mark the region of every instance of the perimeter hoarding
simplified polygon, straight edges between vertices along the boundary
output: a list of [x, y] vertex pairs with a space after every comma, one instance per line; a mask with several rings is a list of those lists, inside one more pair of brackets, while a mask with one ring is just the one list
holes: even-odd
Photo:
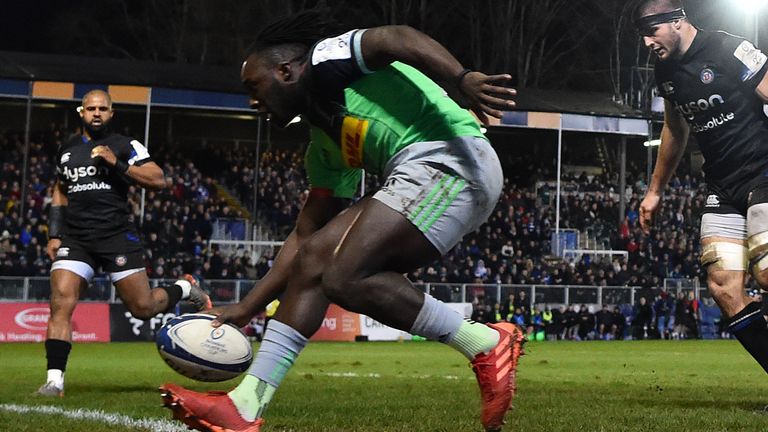
[[[43, 342], [46, 338], [47, 325], [50, 314], [48, 303], [0, 303], [0, 342]], [[73, 337], [73, 342], [110, 342], [110, 334], [109, 305], [104, 303], [81, 303], [76, 306], [72, 319]]]

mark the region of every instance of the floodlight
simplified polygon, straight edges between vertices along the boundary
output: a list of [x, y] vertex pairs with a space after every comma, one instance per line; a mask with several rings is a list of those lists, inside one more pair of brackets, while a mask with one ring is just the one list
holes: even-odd
[[646, 147], [656, 147], [661, 145], [661, 139], [652, 139], [654, 140], [646, 141], [642, 144]]
[[768, 3], [768, 0], [733, 0], [734, 5], [747, 12], [756, 12]]

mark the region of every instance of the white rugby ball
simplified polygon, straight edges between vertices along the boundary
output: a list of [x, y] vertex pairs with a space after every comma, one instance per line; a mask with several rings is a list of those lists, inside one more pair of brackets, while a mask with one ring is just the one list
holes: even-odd
[[216, 316], [208, 314], [195, 313], [182, 315], [169, 320], [156, 334], [156, 344], [160, 355], [170, 367], [186, 377], [201, 381], [214, 382], [227, 380], [236, 377], [248, 369], [253, 359], [252, 345], [240, 329], [230, 324], [225, 324], [217, 328], [211, 327], [211, 322]]

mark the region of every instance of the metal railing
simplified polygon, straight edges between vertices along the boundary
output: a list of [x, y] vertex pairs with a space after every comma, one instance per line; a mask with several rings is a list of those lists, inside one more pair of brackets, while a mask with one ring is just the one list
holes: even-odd
[[[530, 304], [583, 304], [598, 305], [635, 304], [642, 295], [650, 303], [662, 291], [663, 287], [649, 288], [617, 286], [542, 285], [480, 284], [433, 283], [417, 283], [416, 287], [438, 299], [447, 302], [475, 302], [481, 299], [503, 303], [511, 293], [519, 297], [523, 291]], [[49, 300], [50, 290], [48, 277], [0, 277], [0, 301], [44, 302]], [[203, 285], [216, 304], [238, 303], [253, 287], [256, 281], [252, 280], [204, 280]], [[118, 302], [119, 298], [114, 287], [107, 278], [95, 278], [81, 297], [81, 301], [108, 302]], [[669, 292], [690, 292], [706, 301], [709, 297], [706, 293], [706, 289], [697, 286], [687, 287], [678, 285]], [[150, 279], [150, 287], [173, 283], [171, 279]]]

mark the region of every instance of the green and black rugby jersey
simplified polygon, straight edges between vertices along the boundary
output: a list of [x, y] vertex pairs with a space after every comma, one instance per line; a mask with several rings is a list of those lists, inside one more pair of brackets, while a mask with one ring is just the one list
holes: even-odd
[[413, 143], [433, 141], [446, 141], [461, 136], [483, 136], [478, 123], [474, 117], [450, 98], [443, 89], [415, 68], [397, 61], [384, 68], [374, 71], [368, 69], [361, 54], [360, 44], [364, 30], [354, 30], [342, 35], [320, 41], [310, 51], [310, 84], [312, 101], [308, 119], [311, 126], [311, 142], [304, 161], [312, 187], [331, 189], [335, 196], [347, 198], [354, 196], [363, 169], [376, 174], [381, 174], [389, 160], [402, 149]]

